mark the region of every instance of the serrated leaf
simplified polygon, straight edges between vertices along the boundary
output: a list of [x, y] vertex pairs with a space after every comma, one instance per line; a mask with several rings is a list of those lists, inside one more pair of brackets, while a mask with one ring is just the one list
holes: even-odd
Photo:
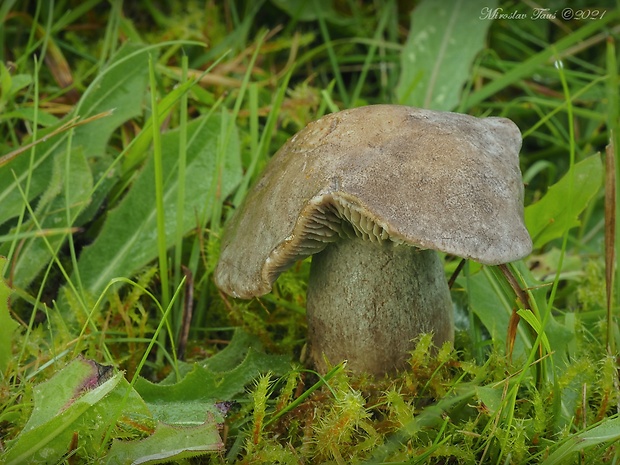
[[245, 387], [255, 379], [261, 373], [271, 372], [276, 375], [284, 374], [290, 367], [290, 357], [286, 356], [268, 355], [257, 351], [251, 348], [242, 363], [228, 371], [220, 372], [215, 372], [196, 364], [194, 368], [180, 383], [172, 385], [153, 385], [147, 390], [147, 380], [143, 380], [135, 387], [148, 403], [158, 399], [175, 400], [190, 399], [210, 399], [216, 401], [229, 400], [241, 393], [245, 392]]
[[223, 445], [218, 433], [218, 425], [225, 420], [218, 401], [231, 399], [246, 390], [246, 386], [262, 373], [270, 372], [276, 375], [283, 374], [290, 369], [289, 356], [269, 355], [259, 351], [261, 345], [257, 338], [241, 331], [237, 331], [228, 347], [205, 362], [202, 366], [197, 363], [185, 366], [183, 378], [177, 383], [155, 384], [142, 378], [138, 379], [135, 388], [159, 422], [156, 433], [144, 440], [125, 443], [114, 443], [108, 457], [108, 463], [161, 463], [199, 455], [212, 451], [222, 450]]
[[[154, 177], [154, 167], [151, 158], [120, 205], [111, 211], [98, 237], [92, 245], [84, 249], [78, 263], [83, 285], [94, 295], [98, 294], [112, 278], [121, 276], [130, 277], [157, 256], [156, 211]], [[217, 178], [217, 153], [221, 132], [221, 119], [216, 116], [198, 118], [188, 125], [187, 163], [185, 182], [186, 195], [183, 230], [188, 231], [196, 227], [198, 219], [204, 217], [210, 202], [215, 200], [210, 197], [212, 184]], [[166, 176], [163, 187], [166, 224], [166, 242], [170, 247], [174, 242], [178, 179], [178, 152], [179, 130], [174, 130], [162, 136], [162, 153], [163, 171]], [[219, 187], [220, 198], [226, 197], [241, 180], [241, 168], [238, 135], [234, 130], [223, 155], [225, 162]]]
[[12, 291], [2, 278], [2, 273], [6, 263], [6, 257], [0, 256], [0, 373], [5, 373], [12, 357], [13, 332], [20, 326], [10, 315], [9, 306], [9, 298]]
[[[24, 428], [23, 433], [30, 431], [48, 422], [71, 406], [79, 397], [87, 392], [90, 385], [90, 390], [103, 382], [98, 383], [99, 377], [98, 366], [95, 362], [79, 357], [73, 361], [48, 380], [34, 387], [34, 408], [31, 416]], [[107, 394], [110, 390], [102, 390], [103, 395]], [[108, 379], [102, 379], [105, 383]]]
[[492, 21], [480, 19], [482, 8], [494, 9], [498, 1], [476, 0], [446, 0], [439, 2], [432, 0], [424, 0], [411, 12], [411, 29], [401, 55], [401, 74], [396, 91], [399, 103], [417, 107], [447, 111], [454, 110], [459, 103], [462, 90], [470, 75], [470, 68], [475, 57], [482, 50], [487, 31]]
[[24, 463], [56, 463], [68, 452], [73, 439], [77, 438], [75, 453], [84, 463], [91, 461], [92, 457], [103, 454], [107, 445], [100, 442], [109, 427], [116, 427], [120, 436], [124, 430], [126, 435], [140, 437], [153, 431], [155, 426], [148, 409], [120, 372], [112, 376], [112, 368], [103, 366], [79, 356], [50, 379], [34, 387], [34, 406], [31, 416], [21, 433], [12, 441], [8, 442], [6, 453], [2, 458], [2, 463], [18, 465]]
[[[290, 357], [265, 354], [256, 348], [257, 342], [255, 338], [237, 330], [234, 339], [228, 347], [205, 362], [203, 366], [199, 364], [194, 364], [182, 380], [174, 384], [154, 384], [144, 379], [140, 378], [134, 387], [148, 405], [184, 401], [201, 401], [206, 406], [218, 401], [231, 400], [237, 395], [244, 392], [247, 385], [253, 381], [260, 374], [270, 372], [277, 376], [286, 373], [290, 368]], [[210, 406], [202, 411], [210, 410]], [[224, 362], [231, 362], [227, 366]]]
[[[546, 194], [537, 202], [525, 208], [525, 222], [528, 230], [533, 239], [535, 248], [540, 248], [552, 240], [562, 236], [566, 228], [572, 228], [580, 225], [579, 216], [600, 188], [603, 177], [603, 166], [599, 155], [593, 155], [574, 165], [572, 173], [568, 173], [558, 182], [549, 188]], [[571, 176], [573, 176], [572, 195], [571, 194]]]

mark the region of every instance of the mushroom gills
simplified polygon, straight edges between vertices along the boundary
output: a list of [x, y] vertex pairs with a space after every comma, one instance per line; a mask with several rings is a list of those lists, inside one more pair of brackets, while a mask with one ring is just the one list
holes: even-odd
[[389, 240], [399, 245], [402, 241], [391, 236], [385, 228], [371, 217], [364, 208], [338, 195], [330, 194], [316, 195], [309, 201], [298, 215], [298, 219], [291, 234], [273, 250], [267, 260], [265, 268], [268, 272], [267, 281], [272, 284], [282, 272], [288, 269], [298, 260], [323, 251], [329, 244], [344, 239], [358, 238], [370, 242], [380, 243]]
[[[381, 242], [392, 239], [384, 227], [371, 218], [363, 209], [352, 203], [342, 198], [332, 198], [330, 206], [334, 215], [340, 220], [346, 220], [346, 222], [342, 223], [340, 236], [344, 238], [358, 237], [366, 241], [377, 242]], [[393, 241], [398, 243], [399, 241]]]

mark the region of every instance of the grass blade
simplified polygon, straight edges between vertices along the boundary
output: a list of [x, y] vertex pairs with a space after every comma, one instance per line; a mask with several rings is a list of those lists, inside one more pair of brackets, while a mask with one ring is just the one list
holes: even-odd
[[466, 111], [472, 107], [479, 104], [501, 90], [534, 73], [538, 67], [546, 64], [551, 60], [574, 45], [584, 40], [613, 21], [617, 21], [620, 16], [620, 10], [608, 11], [606, 15], [599, 20], [590, 22], [553, 44], [528, 59], [475, 92], [471, 93], [463, 105], [463, 111]]
[[[612, 333], [614, 326], [614, 321], [612, 313], [614, 298], [620, 297], [620, 269], [617, 265], [616, 247], [620, 240], [620, 204], [617, 200], [617, 196], [620, 191], [620, 165], [618, 161], [620, 148], [620, 104], [618, 68], [614, 38], [609, 37], [607, 41], [607, 97], [609, 104], [607, 114], [607, 123], [609, 130], [609, 143], [606, 149], [606, 160], [605, 221], [606, 298], [607, 312], [607, 347], [610, 354], [614, 354], [616, 345]], [[616, 292], [614, 296], [614, 277], [615, 279]]]
[[606, 167], [605, 180], [605, 205], [604, 209], [605, 221], [605, 280], [606, 300], [607, 322], [607, 349], [610, 354], [614, 353], [613, 322], [612, 306], [613, 296], [613, 282], [616, 262], [615, 261], [616, 249], [615, 251], [616, 229], [616, 173], [613, 142], [606, 147], [606, 154], [605, 163]]
[[[157, 243], [162, 293], [162, 306], [166, 307], [169, 302], [168, 273], [166, 238], [165, 225], [165, 214], [163, 193], [164, 189], [162, 154], [162, 149], [159, 125], [152, 125], [152, 131], [153, 137], [155, 197], [156, 205]], [[159, 121], [157, 99], [157, 87], [155, 75], [154, 66], [151, 55], [149, 55], [149, 72], [151, 91], [151, 108], [154, 121]]]

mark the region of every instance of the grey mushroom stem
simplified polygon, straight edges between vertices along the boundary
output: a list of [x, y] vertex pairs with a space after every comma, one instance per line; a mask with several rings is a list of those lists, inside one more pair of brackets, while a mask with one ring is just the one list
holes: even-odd
[[354, 371], [380, 375], [407, 368], [407, 361], [413, 348], [412, 339], [423, 333], [433, 333], [435, 346], [440, 346], [446, 341], [452, 341], [454, 332], [452, 303], [442, 264], [436, 252], [398, 244], [389, 241], [371, 242], [353, 238], [337, 241], [313, 256], [307, 294], [308, 344], [310, 362], [321, 372], [325, 372], [330, 364], [335, 364], [346, 358], [347, 367]]

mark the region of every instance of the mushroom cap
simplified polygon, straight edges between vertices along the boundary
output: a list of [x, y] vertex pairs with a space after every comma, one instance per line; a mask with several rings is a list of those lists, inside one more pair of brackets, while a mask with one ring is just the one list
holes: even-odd
[[235, 297], [250, 298], [268, 293], [279, 274], [300, 259], [318, 252], [341, 237], [355, 235], [370, 241], [390, 240], [426, 249], [434, 249], [491, 265], [514, 261], [530, 253], [533, 244], [523, 222], [523, 187], [518, 157], [521, 144], [521, 132], [511, 120], [495, 117], [479, 118], [457, 113], [433, 111], [396, 105], [372, 105], [330, 114], [310, 124], [291, 138], [273, 157], [243, 203], [236, 211], [223, 232], [220, 259], [215, 271], [215, 282], [220, 289]]

